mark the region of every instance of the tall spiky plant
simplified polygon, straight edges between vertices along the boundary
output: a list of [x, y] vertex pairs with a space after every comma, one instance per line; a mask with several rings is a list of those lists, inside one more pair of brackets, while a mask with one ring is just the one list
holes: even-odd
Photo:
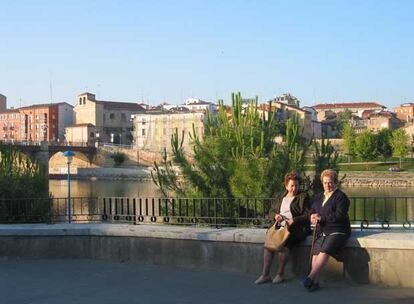
[[166, 195], [217, 197], [267, 197], [272, 196], [274, 192], [281, 190], [284, 174], [289, 170], [303, 171], [304, 156], [306, 148], [300, 135], [301, 131], [298, 125], [298, 120], [292, 120], [288, 125], [287, 145], [278, 146], [275, 141], [275, 137], [280, 135], [280, 124], [275, 118], [275, 112], [271, 105], [258, 107], [258, 97], [245, 104], [240, 93], [232, 94], [232, 105], [230, 109], [224, 105], [220, 100], [218, 114], [207, 113], [203, 138], [198, 137], [194, 129], [190, 135], [193, 148], [193, 156], [190, 160], [182, 148], [184, 133], [180, 137], [177, 131], [172, 137], [171, 142], [173, 154], [172, 160], [168, 162], [166, 152], [163, 161], [159, 164], [155, 163], [153, 178], [160, 189]]

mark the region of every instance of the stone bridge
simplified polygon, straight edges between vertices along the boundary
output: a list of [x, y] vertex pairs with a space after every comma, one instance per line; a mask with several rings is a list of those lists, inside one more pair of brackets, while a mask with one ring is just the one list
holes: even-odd
[[51, 143], [44, 141], [39, 143], [14, 143], [13, 146], [17, 148], [17, 150], [25, 154], [29, 155], [30, 158], [37, 160], [40, 164], [44, 165], [47, 170], [46, 172], [49, 172], [49, 161], [55, 154], [59, 152], [63, 152], [69, 150], [76, 153], [81, 153], [86, 156], [90, 163], [92, 163], [93, 159], [97, 152], [97, 148], [93, 146], [88, 146], [79, 144], [67, 145], [65, 144]]

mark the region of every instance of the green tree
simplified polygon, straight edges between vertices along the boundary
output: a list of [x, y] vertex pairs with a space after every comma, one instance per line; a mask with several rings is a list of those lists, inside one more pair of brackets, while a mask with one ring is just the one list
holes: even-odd
[[349, 122], [345, 123], [343, 128], [342, 131], [342, 136], [344, 147], [345, 152], [348, 156], [348, 162], [350, 162], [350, 158], [355, 155], [355, 141], [356, 135], [354, 130]]
[[349, 109], [345, 109], [345, 111], [340, 112], [337, 114], [336, 125], [338, 133], [338, 134], [342, 134], [343, 129], [347, 123], [348, 124], [349, 124], [351, 119], [352, 119], [352, 113]]
[[400, 159], [400, 168], [402, 168], [402, 158], [406, 156], [408, 154], [409, 150], [410, 138], [409, 136], [404, 129], [400, 128], [392, 132], [392, 137], [391, 142], [392, 150], [394, 155], [399, 157]]
[[355, 151], [358, 157], [359, 157], [364, 161], [372, 161], [376, 159], [378, 155], [378, 151], [376, 145], [376, 137], [371, 131], [367, 130], [365, 130], [365, 131], [358, 135], [355, 140]]
[[182, 145], [185, 134], [176, 132], [172, 137], [171, 142], [173, 155], [172, 159], [168, 159], [165, 152], [162, 163], [154, 163], [153, 180], [165, 196], [198, 197], [224, 197], [228, 198], [241, 197], [270, 197], [277, 191], [282, 190], [284, 175], [288, 172], [294, 170], [300, 173], [304, 173], [305, 154], [309, 145], [302, 137], [302, 130], [296, 117], [291, 118], [286, 124], [285, 144], [277, 145], [274, 138], [280, 134], [280, 125], [275, 118], [275, 113], [271, 111], [270, 103], [266, 113], [258, 113], [258, 100], [250, 101], [248, 106], [243, 108], [241, 94], [232, 94], [232, 101], [231, 116], [227, 113], [223, 103], [219, 101], [219, 111], [217, 115], [208, 114], [203, 139], [197, 137], [194, 131], [190, 134], [194, 153], [191, 159], [185, 155]]
[[[25, 155], [17, 151], [12, 145], [0, 144], [0, 215], [8, 219], [19, 218], [20, 216], [33, 214], [41, 216], [47, 216], [49, 209], [49, 201], [48, 176], [45, 167], [40, 165]], [[39, 198], [45, 200], [38, 200], [29, 205], [27, 203], [27, 199], [37, 199]]]
[[330, 169], [335, 170], [339, 175], [339, 169], [338, 165], [339, 161], [338, 154], [335, 150], [330, 141], [326, 138], [322, 138], [319, 142], [317, 140], [313, 140], [313, 145], [314, 151], [313, 155], [314, 171], [314, 178], [311, 184], [311, 189], [314, 194], [321, 192], [323, 188], [320, 178], [320, 174], [326, 169]]
[[392, 147], [391, 145], [392, 131], [388, 129], [381, 129], [381, 131], [376, 135], [377, 147], [378, 153], [383, 157], [385, 161], [392, 156]]

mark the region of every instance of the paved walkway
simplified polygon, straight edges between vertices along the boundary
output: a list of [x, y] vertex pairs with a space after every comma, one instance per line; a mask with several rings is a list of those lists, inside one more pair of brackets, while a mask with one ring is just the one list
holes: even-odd
[[83, 303], [94, 304], [149, 303], [153, 304], [162, 303], [194, 303], [198, 304], [207, 303], [234, 303], [238, 304], [271, 303], [336, 303], [361, 303], [365, 304], [374, 303], [414, 303], [414, 289], [390, 289], [373, 286], [354, 286], [344, 282], [323, 282], [323, 288], [314, 293], [309, 293], [302, 288], [300, 280], [292, 280], [280, 285], [267, 284], [259, 286], [253, 284], [255, 277], [251, 275], [232, 273], [202, 271], [171, 267], [89, 260], [27, 260], [23, 261], [0, 261], [0, 304], [52, 304]]

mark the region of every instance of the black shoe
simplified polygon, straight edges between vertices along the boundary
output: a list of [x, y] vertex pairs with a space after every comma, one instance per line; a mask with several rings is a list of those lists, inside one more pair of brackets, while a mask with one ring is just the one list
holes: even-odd
[[319, 289], [320, 288], [319, 283], [313, 283], [308, 289], [309, 292], [313, 292]]
[[311, 278], [309, 277], [307, 277], [303, 282], [303, 286], [308, 289], [313, 285], [313, 282]]

